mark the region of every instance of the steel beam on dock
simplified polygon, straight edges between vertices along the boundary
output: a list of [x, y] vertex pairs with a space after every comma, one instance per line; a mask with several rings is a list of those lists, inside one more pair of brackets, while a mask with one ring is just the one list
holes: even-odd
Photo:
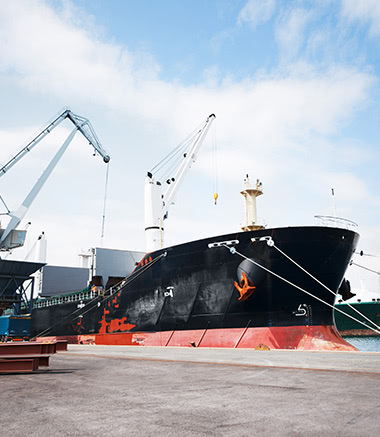
[[26, 372], [32, 372], [38, 369], [38, 359], [22, 359], [17, 359], [12, 360], [4, 359], [0, 359], [0, 373], [5, 373]]
[[25, 360], [32, 359], [37, 361], [37, 367], [48, 367], [49, 365], [49, 361], [50, 355], [46, 354], [43, 354], [39, 355], [22, 355], [24, 356], [16, 355], [1, 355], [1, 360], [10, 360], [14, 361], [19, 360]]
[[41, 355], [42, 353], [46, 353], [46, 349], [42, 352], [42, 348], [43, 344], [34, 342], [9, 342], [7, 343], [0, 343], [0, 358], [2, 354], [3, 355], [27, 355], [25, 354]]

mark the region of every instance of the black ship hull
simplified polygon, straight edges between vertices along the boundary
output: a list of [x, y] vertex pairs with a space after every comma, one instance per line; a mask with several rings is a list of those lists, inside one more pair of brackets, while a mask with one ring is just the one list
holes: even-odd
[[[189, 338], [185, 332], [208, 332], [216, 339], [219, 333], [227, 338], [229, 332], [247, 331], [252, 332], [268, 329], [273, 333], [283, 330], [289, 338], [289, 331], [298, 327], [312, 329], [314, 336], [325, 327], [333, 327], [333, 313], [334, 295], [304, 271], [308, 272], [336, 294], [359, 238], [357, 233], [344, 229], [321, 227], [292, 227], [252, 231], [214, 237], [166, 248], [146, 255], [131, 275], [118, 286], [88, 300], [54, 304], [34, 309], [32, 315], [32, 335], [59, 336], [96, 335], [100, 336], [128, 333], [139, 333], [140, 341], [156, 333], [181, 333], [187, 343]], [[292, 260], [299, 264], [304, 270], [300, 269]], [[220, 341], [214, 340], [215, 345], [220, 345]], [[291, 340], [288, 347], [294, 347]]]

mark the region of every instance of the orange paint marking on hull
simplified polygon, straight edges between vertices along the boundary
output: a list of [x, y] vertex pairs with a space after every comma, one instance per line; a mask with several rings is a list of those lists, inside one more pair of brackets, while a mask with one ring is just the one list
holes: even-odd
[[239, 285], [235, 280], [234, 284], [236, 288], [239, 292], [240, 296], [238, 299], [239, 301], [243, 301], [247, 299], [252, 295], [256, 288], [256, 287], [250, 284], [250, 282], [247, 277], [245, 272], [242, 272], [242, 277]]
[[120, 319], [113, 319], [109, 322], [107, 322], [106, 318], [106, 314], [110, 314], [109, 313], [105, 308], [103, 314], [101, 321], [99, 322], [101, 326], [99, 330], [99, 334], [106, 334], [116, 332], [125, 331], [129, 331], [135, 327], [135, 325], [134, 324], [126, 323], [127, 318], [125, 317], [124, 317]]

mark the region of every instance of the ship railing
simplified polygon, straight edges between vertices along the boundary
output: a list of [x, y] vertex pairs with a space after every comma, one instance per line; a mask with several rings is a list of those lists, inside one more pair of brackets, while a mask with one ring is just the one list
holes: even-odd
[[65, 295], [61, 295], [48, 298], [44, 299], [41, 299], [34, 301], [33, 306], [35, 308], [40, 308], [58, 305], [66, 303], [75, 302], [85, 301], [93, 299], [101, 294], [103, 292], [100, 290], [93, 290], [84, 290], [78, 293], [72, 293]]
[[314, 218], [316, 219], [319, 226], [332, 227], [340, 228], [355, 231], [358, 226], [358, 224], [350, 220], [343, 218], [332, 216], [315, 215]]
[[243, 217], [240, 221], [240, 228], [247, 226], [261, 226], [265, 228], [267, 227], [267, 224], [264, 218], [262, 217], [257, 217], [257, 222], [253, 221], [250, 223], [244, 218]]

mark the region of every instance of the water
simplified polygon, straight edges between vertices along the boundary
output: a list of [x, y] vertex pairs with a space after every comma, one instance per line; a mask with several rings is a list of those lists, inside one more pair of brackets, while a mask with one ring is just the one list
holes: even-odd
[[349, 336], [344, 336], [343, 338], [352, 345], [356, 347], [359, 351], [371, 351], [380, 352], [380, 336], [367, 337]]

